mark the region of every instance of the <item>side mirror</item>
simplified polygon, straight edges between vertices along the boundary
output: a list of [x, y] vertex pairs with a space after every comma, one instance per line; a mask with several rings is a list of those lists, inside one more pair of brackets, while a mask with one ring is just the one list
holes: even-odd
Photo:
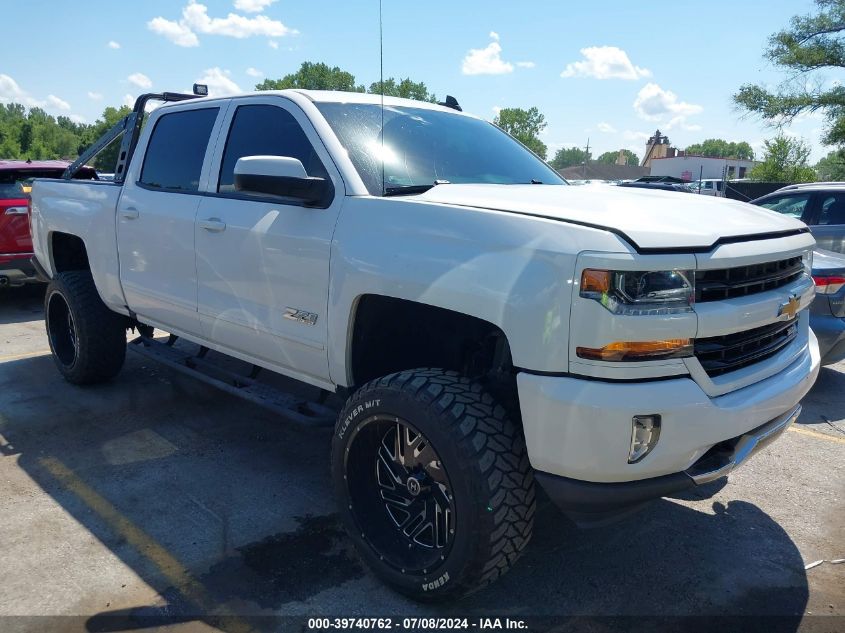
[[331, 183], [323, 178], [309, 177], [301, 161], [293, 157], [279, 156], [247, 156], [238, 159], [234, 168], [234, 187], [236, 191], [271, 195], [299, 200], [310, 206], [328, 204], [332, 191]]

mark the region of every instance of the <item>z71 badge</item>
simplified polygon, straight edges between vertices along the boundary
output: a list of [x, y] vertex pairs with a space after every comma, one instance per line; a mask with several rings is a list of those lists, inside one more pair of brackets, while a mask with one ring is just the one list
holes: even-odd
[[315, 325], [318, 318], [318, 314], [294, 308], [287, 307], [283, 316], [288, 319], [311, 326]]

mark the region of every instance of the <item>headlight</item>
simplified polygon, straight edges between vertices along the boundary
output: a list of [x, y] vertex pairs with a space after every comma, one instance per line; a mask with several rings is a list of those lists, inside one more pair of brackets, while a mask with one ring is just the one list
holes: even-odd
[[689, 312], [694, 301], [694, 273], [690, 271], [673, 270], [669, 271], [613, 271], [593, 269], [584, 269], [581, 277], [580, 296], [596, 300], [614, 314], [627, 315], [662, 315]]

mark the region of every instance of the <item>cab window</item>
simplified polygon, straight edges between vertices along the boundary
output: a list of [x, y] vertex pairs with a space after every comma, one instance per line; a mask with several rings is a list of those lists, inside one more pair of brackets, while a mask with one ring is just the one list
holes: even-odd
[[155, 124], [146, 152], [139, 182], [147, 187], [169, 191], [182, 192], [198, 192], [202, 167], [211, 132], [219, 110], [218, 108], [206, 108], [180, 111], [162, 115]]
[[282, 156], [295, 158], [301, 161], [308, 176], [328, 179], [328, 175], [314, 148], [306, 136], [302, 128], [290, 112], [278, 106], [258, 104], [239, 106], [233, 118], [222, 160], [217, 191], [223, 193], [234, 193], [234, 168], [239, 158], [246, 156]]
[[787, 195], [775, 197], [760, 203], [760, 206], [768, 209], [797, 219], [801, 219], [809, 201], [811, 194], [806, 193], [802, 194]]

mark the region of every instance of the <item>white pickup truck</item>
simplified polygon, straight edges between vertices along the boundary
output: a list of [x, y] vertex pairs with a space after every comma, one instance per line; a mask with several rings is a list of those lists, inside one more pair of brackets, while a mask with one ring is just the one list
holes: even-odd
[[[806, 312], [815, 291], [809, 272], [814, 241], [803, 223], [746, 204], [719, 199], [610, 187], [571, 187], [541, 160], [491, 123], [442, 105], [360, 94], [293, 90], [220, 98], [145, 94], [132, 114], [65, 173], [66, 180], [37, 180], [32, 191], [31, 220], [38, 269], [51, 280], [46, 296], [46, 325], [57, 368], [73, 384], [111, 379], [123, 365], [129, 327], [139, 331], [138, 348], [166, 347], [154, 327], [201, 347], [187, 367], [197, 368], [209, 350], [247, 362], [255, 371], [229, 386], [236, 393], [262, 368], [300, 381], [342, 402], [333, 415], [332, 476], [342, 516], [363, 559], [391, 586], [417, 599], [455, 598], [495, 580], [512, 566], [532, 536], [536, 481], [574, 521], [587, 525], [629, 512], [644, 502], [721, 478], [792, 424], [817, 375], [820, 355]], [[75, 168], [123, 132], [115, 182], [70, 180]], [[328, 408], [325, 398], [311, 408], [301, 403], [291, 412], [303, 418]], [[145, 116], [144, 105], [152, 97], [169, 102]]]

